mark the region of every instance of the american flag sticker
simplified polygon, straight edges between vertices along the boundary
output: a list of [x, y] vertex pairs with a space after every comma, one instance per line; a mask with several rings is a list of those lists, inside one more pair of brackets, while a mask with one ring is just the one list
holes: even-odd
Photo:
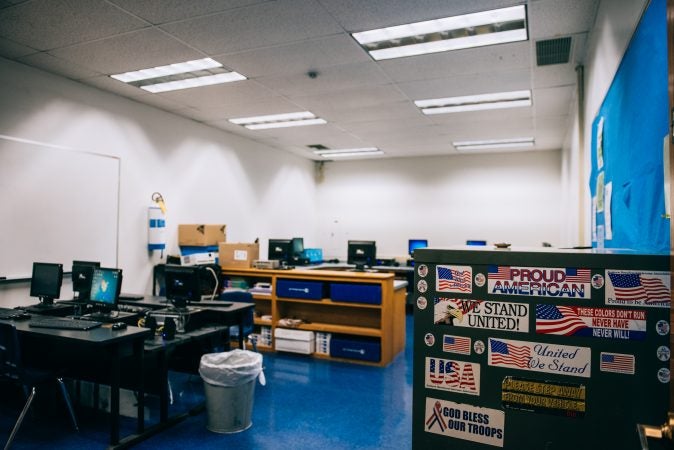
[[534, 342], [503, 339], [489, 338], [488, 351], [488, 364], [492, 366], [563, 375], [589, 378], [591, 374], [591, 349], [587, 347], [580, 347]]
[[468, 266], [454, 266], [438, 265], [436, 268], [436, 292], [447, 292], [468, 294], [472, 293], [472, 282], [473, 278], [472, 271], [472, 267]]
[[439, 358], [426, 357], [425, 372], [425, 387], [430, 389], [443, 390], [451, 392], [468, 394], [476, 396], [480, 394], [480, 365], [476, 363], [458, 361]]
[[549, 334], [569, 336], [575, 336], [596, 337], [608, 339], [637, 340], [644, 340], [646, 336], [647, 311], [634, 309], [597, 308], [559, 305], [549, 305], [537, 304], [536, 309], [536, 333], [541, 334]]
[[628, 374], [633, 375], [635, 372], [635, 355], [614, 353], [601, 352], [600, 357], [600, 371], [605, 372]]
[[450, 353], [455, 353], [467, 355], [471, 355], [471, 338], [469, 337], [449, 335], [443, 335], [443, 351]]
[[662, 271], [636, 271], [614, 270], [606, 270], [606, 283], [605, 304], [610, 305], [637, 306], [663, 308], [669, 308], [671, 303], [671, 295], [670, 272]]

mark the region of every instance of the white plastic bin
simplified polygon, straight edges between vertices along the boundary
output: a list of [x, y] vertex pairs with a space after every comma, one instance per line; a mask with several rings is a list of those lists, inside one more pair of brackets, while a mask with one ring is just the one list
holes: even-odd
[[264, 374], [262, 370], [262, 355], [251, 351], [236, 349], [228, 352], [204, 354], [201, 359], [199, 371], [204, 383], [207, 414], [207, 430], [219, 433], [234, 433], [248, 429], [252, 424], [252, 412], [255, 386], [255, 382], [259, 377], [261, 385], [265, 384]]

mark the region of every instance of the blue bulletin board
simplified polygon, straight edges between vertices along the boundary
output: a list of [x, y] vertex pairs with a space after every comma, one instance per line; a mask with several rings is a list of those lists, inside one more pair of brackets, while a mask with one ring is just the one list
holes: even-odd
[[592, 234], [593, 247], [628, 248], [648, 253], [668, 252], [670, 247], [669, 219], [666, 215], [664, 190], [663, 151], [664, 138], [668, 135], [668, 104], [666, 0], [652, 0], [645, 11], [628, 47], [606, 96], [592, 125], [592, 170], [590, 178], [590, 188], [593, 200], [592, 213], [593, 217]]

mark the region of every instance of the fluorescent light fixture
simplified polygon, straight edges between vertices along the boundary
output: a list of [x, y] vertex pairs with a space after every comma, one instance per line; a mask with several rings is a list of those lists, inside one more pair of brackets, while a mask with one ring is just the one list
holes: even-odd
[[369, 148], [363, 148], [341, 149], [334, 149], [316, 150], [313, 152], [317, 155], [327, 158], [354, 157], [355, 156], [366, 156], [381, 155], [385, 153], [379, 149], [375, 147], [371, 147]]
[[351, 35], [376, 60], [380, 60], [469, 48], [524, 40], [528, 39], [526, 20], [526, 9], [524, 5], [510, 7], [396, 26], [355, 33]]
[[162, 92], [244, 80], [247, 78], [237, 72], [225, 70], [220, 63], [210, 58], [190, 61], [124, 73], [111, 75], [110, 77], [154, 93]]
[[535, 141], [533, 137], [523, 137], [519, 138], [501, 139], [489, 140], [461, 141], [451, 142], [457, 151], [482, 150], [522, 148], [530, 148], [534, 146]]
[[324, 124], [328, 123], [324, 119], [318, 118], [312, 113], [308, 111], [297, 112], [271, 115], [228, 119], [231, 123], [243, 126], [251, 130], [270, 129], [297, 126], [302, 126]]
[[461, 112], [531, 106], [532, 102], [530, 90], [515, 91], [445, 98], [421, 100], [414, 101], [415, 105], [421, 109], [422, 113], [428, 115]]

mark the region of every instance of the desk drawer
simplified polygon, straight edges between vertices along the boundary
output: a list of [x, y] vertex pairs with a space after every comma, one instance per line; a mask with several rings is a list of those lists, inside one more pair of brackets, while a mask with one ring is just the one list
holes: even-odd
[[279, 279], [276, 284], [276, 295], [279, 297], [304, 299], [315, 300], [320, 300], [325, 297], [325, 284], [322, 282], [294, 280]]

